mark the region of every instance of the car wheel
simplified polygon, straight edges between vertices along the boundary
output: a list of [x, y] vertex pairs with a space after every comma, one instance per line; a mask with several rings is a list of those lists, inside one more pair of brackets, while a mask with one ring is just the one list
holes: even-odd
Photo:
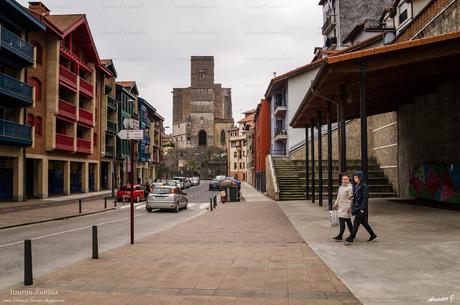
[[188, 209], [188, 202], [187, 200], [184, 208], [184, 209]]
[[178, 213], [180, 209], [179, 203], [177, 201], [174, 211], [176, 213]]
[[153, 209], [150, 207], [146, 207], [147, 212], [151, 213]]
[[136, 199], [136, 202], [139, 203], [140, 201], [140, 196], [138, 195]]

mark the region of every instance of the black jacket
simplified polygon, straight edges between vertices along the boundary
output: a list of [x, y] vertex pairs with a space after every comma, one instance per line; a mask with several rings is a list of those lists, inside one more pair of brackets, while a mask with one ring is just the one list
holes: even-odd
[[352, 211], [352, 215], [357, 215], [360, 210], [362, 210], [366, 213], [368, 213], [368, 199], [369, 195], [368, 190], [368, 186], [364, 181], [364, 174], [362, 171], [358, 171], [353, 175], [359, 177], [361, 181], [359, 184], [354, 184], [353, 187], [353, 196]]

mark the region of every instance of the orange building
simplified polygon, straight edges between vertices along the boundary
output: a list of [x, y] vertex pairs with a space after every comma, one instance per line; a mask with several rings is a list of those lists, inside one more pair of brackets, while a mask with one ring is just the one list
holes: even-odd
[[102, 99], [104, 95], [104, 78], [113, 76], [113, 72], [101, 63], [85, 14], [59, 15], [51, 15], [49, 9], [40, 2], [30, 2], [29, 8], [47, 27], [47, 32], [31, 32], [29, 37], [37, 50], [37, 68], [28, 70], [28, 83], [34, 87], [36, 97], [32, 108], [27, 110], [27, 123], [32, 126], [34, 131], [33, 144], [26, 152], [26, 196], [44, 198], [53, 195], [98, 191], [101, 187], [100, 179], [100, 136], [101, 126], [99, 113]]
[[265, 192], [266, 188], [265, 184], [266, 178], [265, 179], [266, 167], [266, 157], [269, 153], [271, 142], [270, 110], [270, 103], [268, 100], [262, 99], [258, 105], [254, 117], [254, 125], [255, 133], [253, 146], [254, 151], [253, 155], [254, 163], [254, 179], [253, 179], [256, 189], [260, 191]]

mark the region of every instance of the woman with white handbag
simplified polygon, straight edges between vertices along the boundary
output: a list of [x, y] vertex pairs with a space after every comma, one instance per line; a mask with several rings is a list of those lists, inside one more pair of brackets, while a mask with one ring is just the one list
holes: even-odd
[[342, 241], [344, 230], [345, 232], [345, 224], [346, 224], [351, 234], [353, 230], [353, 226], [351, 220], [351, 208], [353, 192], [353, 188], [348, 175], [346, 174], [342, 174], [342, 183], [339, 188], [336, 200], [333, 206], [333, 209], [337, 209], [339, 219], [340, 231], [336, 237], [332, 238], [337, 241]]

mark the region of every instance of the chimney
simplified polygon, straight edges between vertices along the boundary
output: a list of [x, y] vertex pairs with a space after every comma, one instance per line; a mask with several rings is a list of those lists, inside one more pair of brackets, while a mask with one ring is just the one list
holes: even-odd
[[29, 2], [29, 9], [33, 12], [43, 17], [49, 15], [50, 11], [42, 2], [38, 1], [34, 2]]

